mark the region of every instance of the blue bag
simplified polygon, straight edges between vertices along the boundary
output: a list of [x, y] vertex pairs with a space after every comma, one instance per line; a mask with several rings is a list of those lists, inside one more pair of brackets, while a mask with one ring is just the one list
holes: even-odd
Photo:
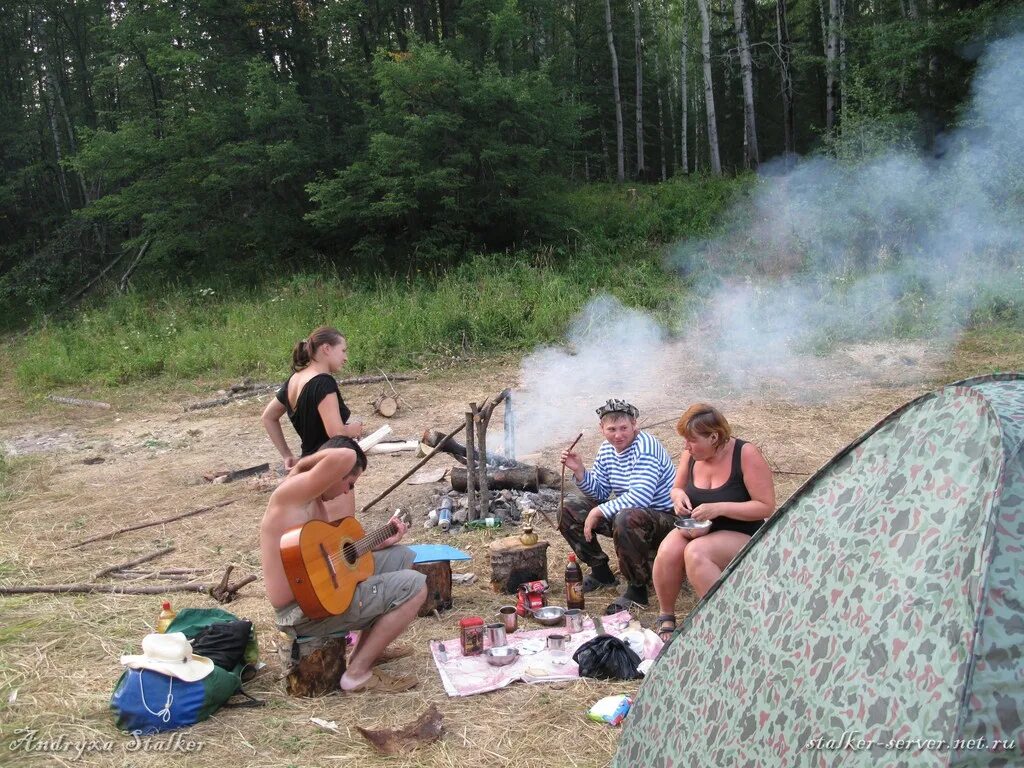
[[[205, 720], [240, 689], [243, 663], [239, 663], [232, 671], [217, 666], [201, 680], [188, 682], [148, 669], [126, 669], [116, 683], [110, 702], [118, 728], [134, 733], [149, 734], [186, 727]], [[238, 620], [235, 616], [220, 609], [186, 609], [181, 612], [168, 628], [168, 632], [182, 632], [191, 640], [203, 629], [214, 623]], [[249, 641], [253, 652], [256, 647], [254, 637]], [[247, 659], [253, 654], [247, 652]]]

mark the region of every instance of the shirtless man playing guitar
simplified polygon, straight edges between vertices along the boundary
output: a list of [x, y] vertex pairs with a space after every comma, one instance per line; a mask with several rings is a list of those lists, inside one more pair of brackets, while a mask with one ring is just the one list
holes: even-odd
[[391, 641], [405, 631], [416, 615], [427, 595], [424, 575], [411, 569], [415, 553], [403, 546], [396, 546], [408, 528], [397, 517], [389, 521], [397, 531], [372, 550], [373, 574], [357, 585], [350, 604], [342, 613], [314, 620], [304, 614], [291, 589], [282, 560], [281, 540], [285, 533], [315, 519], [331, 523], [346, 517], [335, 500], [350, 492], [367, 464], [366, 456], [354, 441], [346, 437], [330, 438], [316, 453], [301, 459], [271, 496], [261, 525], [260, 534], [264, 580], [269, 600], [276, 610], [276, 622], [281, 629], [294, 637], [335, 635], [360, 629], [360, 638], [339, 683], [343, 691], [373, 690], [387, 692], [407, 690], [416, 684], [415, 678], [390, 676], [373, 669], [374, 664]]

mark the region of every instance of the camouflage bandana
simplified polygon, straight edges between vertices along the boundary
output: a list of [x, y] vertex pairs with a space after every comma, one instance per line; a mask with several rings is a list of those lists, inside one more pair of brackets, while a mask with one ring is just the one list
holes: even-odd
[[606, 415], [613, 413], [621, 413], [635, 420], [639, 415], [639, 410], [631, 404], [621, 399], [610, 399], [606, 401], [607, 402], [596, 410], [597, 415], [602, 418]]

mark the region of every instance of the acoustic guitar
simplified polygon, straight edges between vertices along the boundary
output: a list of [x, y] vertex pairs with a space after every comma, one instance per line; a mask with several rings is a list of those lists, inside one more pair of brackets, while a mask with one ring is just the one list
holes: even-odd
[[286, 577], [297, 603], [308, 618], [317, 619], [344, 613], [350, 605], [357, 585], [374, 574], [373, 550], [398, 531], [392, 520], [368, 535], [354, 517], [348, 517], [332, 523], [319, 520], [312, 520], [283, 534], [280, 540], [281, 555]]

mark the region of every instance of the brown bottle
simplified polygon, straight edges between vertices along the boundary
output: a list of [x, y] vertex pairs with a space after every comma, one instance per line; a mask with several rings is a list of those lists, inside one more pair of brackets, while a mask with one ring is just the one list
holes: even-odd
[[575, 554], [571, 553], [568, 556], [568, 562], [565, 573], [565, 583], [567, 606], [568, 609], [584, 609], [584, 595], [582, 586], [583, 578], [582, 572], [580, 567], [577, 563]]

